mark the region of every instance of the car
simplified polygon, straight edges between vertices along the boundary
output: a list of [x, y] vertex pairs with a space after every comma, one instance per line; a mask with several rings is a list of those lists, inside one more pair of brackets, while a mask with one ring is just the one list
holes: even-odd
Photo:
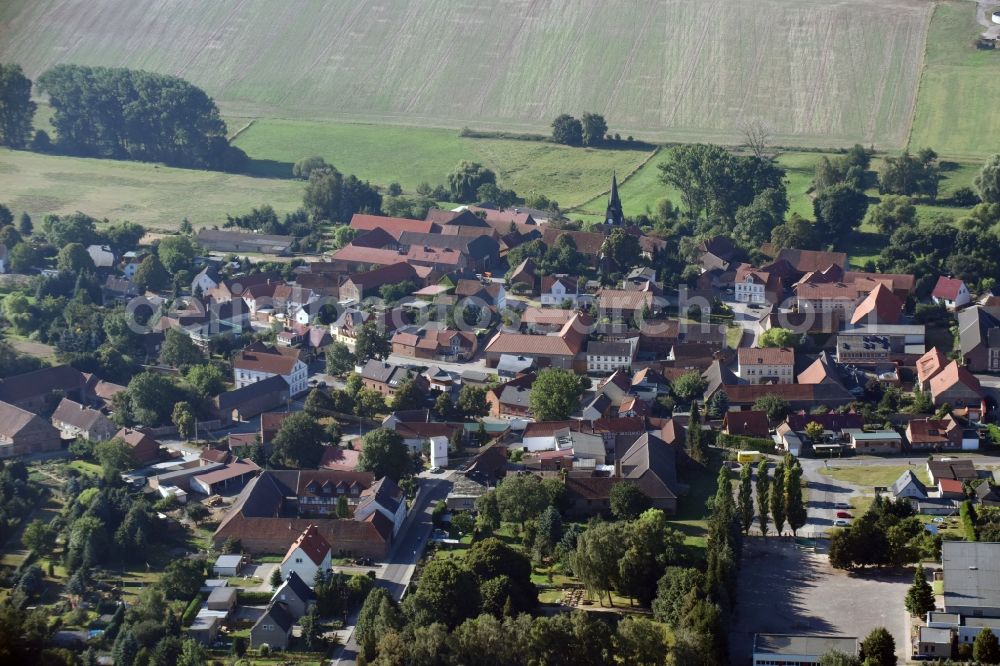
[[836, 517], [839, 518], [844, 519], [848, 519], [853, 518], [851, 514], [845, 511], [839, 511], [836, 513]]
[[834, 521], [834, 526], [842, 527], [847, 526], [851, 523], [847, 520], [843, 519], [838, 519]]
[[851, 508], [849, 504], [847, 503], [842, 502], [838, 502], [834, 505], [836, 509], [847, 509]]
[[433, 474], [437, 474], [441, 473], [442, 469], [441, 467], [437, 466], [430, 468], [429, 472]]

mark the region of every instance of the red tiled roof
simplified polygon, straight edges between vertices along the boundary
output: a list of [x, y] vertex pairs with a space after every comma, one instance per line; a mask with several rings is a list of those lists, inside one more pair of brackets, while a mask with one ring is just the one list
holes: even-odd
[[942, 276], [938, 280], [932, 293], [933, 297], [941, 299], [953, 301], [957, 299], [960, 290], [964, 283], [963, 280]]
[[932, 395], [936, 396], [958, 385], [963, 385], [975, 392], [979, 393], [981, 389], [980, 381], [966, 368], [959, 365], [957, 361], [953, 361], [930, 379], [930, 388]]
[[947, 363], [947, 359], [944, 354], [934, 347], [918, 359], [916, 363], [918, 382], [922, 384], [936, 375]]
[[856, 308], [851, 319], [851, 324], [857, 324], [874, 313], [877, 323], [886, 324], [898, 324], [901, 318], [904, 304], [901, 299], [888, 288], [880, 282]]
[[597, 294], [600, 310], [611, 310], [636, 311], [652, 307], [655, 295], [650, 291], [606, 289], [600, 289]]
[[589, 319], [580, 314], [576, 314], [572, 319], [565, 324], [557, 335], [529, 335], [499, 332], [491, 339], [486, 348], [486, 353], [506, 353], [536, 356], [543, 355], [576, 356], [582, 349], [588, 333], [585, 329], [589, 327]]
[[795, 357], [794, 350], [787, 348], [739, 348], [738, 351], [739, 366], [770, 365], [794, 365], [794, 361]]
[[784, 260], [789, 262], [794, 268], [801, 272], [820, 271], [832, 265], [843, 267], [847, 264], [847, 254], [840, 252], [831, 252], [791, 249], [783, 249], [777, 254], [776, 261]]
[[954, 493], [963, 493], [963, 484], [961, 481], [953, 479], [939, 479], [938, 484], [941, 492]]
[[730, 411], [725, 414], [723, 427], [730, 435], [763, 438], [769, 435], [769, 424], [766, 412], [750, 411]]
[[402, 256], [398, 251], [386, 249], [357, 246], [349, 243], [332, 254], [333, 260], [363, 264], [382, 265], [390, 265], [401, 261]]
[[528, 307], [521, 315], [520, 319], [522, 323], [542, 325], [562, 326], [571, 319], [575, 314], [574, 310], [569, 310], [554, 308], [548, 308]]
[[431, 233], [435, 231], [436, 226], [433, 222], [401, 218], [361, 214], [356, 214], [351, 218], [350, 227], [355, 229], [365, 231], [376, 229], [382, 229], [398, 240], [401, 234], [406, 231], [422, 233]]
[[289, 559], [296, 550], [300, 548], [310, 559], [315, 565], [321, 565], [326, 556], [331, 552], [331, 546], [319, 532], [315, 525], [310, 525], [290, 546], [282, 562], [283, 563]]
[[299, 360], [297, 350], [288, 350], [295, 353], [288, 353], [284, 350], [263, 346], [254, 345], [239, 352], [233, 360], [233, 368], [267, 373], [274, 375], [287, 375], [291, 373]]

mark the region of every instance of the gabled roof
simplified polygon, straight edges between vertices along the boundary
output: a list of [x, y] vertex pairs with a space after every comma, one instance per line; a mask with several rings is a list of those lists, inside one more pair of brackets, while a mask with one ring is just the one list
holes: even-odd
[[541, 293], [551, 293], [553, 288], [557, 283], [562, 285], [565, 289], [567, 293], [578, 293], [578, 288], [579, 280], [576, 276], [562, 275], [547, 275], [542, 277], [541, 284]]
[[102, 419], [107, 420], [102, 412], [88, 408], [81, 404], [64, 397], [60, 402], [52, 416], [53, 423], [60, 423], [72, 426], [80, 429], [86, 431], [93, 427], [96, 423]]
[[720, 235], [716, 235], [700, 243], [698, 247], [699, 252], [709, 253], [726, 261], [730, 260], [736, 255], [737, 250], [730, 238]]
[[942, 370], [946, 366], [948, 362], [946, 357], [937, 347], [933, 347], [917, 360], [916, 366], [918, 382], [922, 384], [928, 381]]
[[944, 276], [940, 276], [932, 292], [932, 297], [945, 300], [954, 301], [957, 299], [960, 289], [964, 286], [964, 282], [960, 279], [953, 278]]
[[400, 256], [396, 255], [394, 262], [366, 272], [353, 274], [349, 277], [350, 282], [362, 290], [368, 290], [388, 284], [394, 284], [408, 280], [414, 280], [417, 276], [415, 269], [404, 261]]
[[801, 384], [818, 384], [830, 381], [840, 383], [835, 364], [827, 353], [823, 353], [804, 370], [798, 374], [797, 382]]
[[623, 478], [634, 480], [650, 498], [676, 498], [675, 488], [677, 484], [676, 473], [676, 451], [673, 445], [665, 442], [657, 436], [647, 433], [640, 436], [623, 455], [620, 461], [620, 467]]
[[840, 252], [830, 252], [793, 249], [789, 248], [780, 250], [775, 261], [785, 260], [789, 262], [795, 269], [803, 273], [814, 271], [820, 271], [832, 265], [836, 265], [842, 268], [847, 265], [847, 254]]
[[891, 493], [895, 497], [899, 495], [906, 487], [913, 485], [920, 493], [924, 497], [928, 496], [926, 487], [916, 476], [912, 470], [905, 470], [898, 479], [894, 482], [890, 488]]
[[272, 601], [279, 599], [282, 593], [291, 592], [300, 600], [307, 603], [318, 598], [312, 588], [303, 581], [301, 577], [293, 570], [289, 575], [277, 589], [272, 596]]
[[356, 510], [359, 511], [373, 503], [390, 514], [395, 514], [401, 503], [405, 501], [404, 494], [397, 484], [391, 479], [387, 477], [383, 477], [376, 482], [368, 489], [364, 492]]
[[995, 333], [1000, 327], [1000, 307], [991, 307], [975, 306], [959, 312], [957, 317], [960, 333], [962, 354], [969, 355], [981, 346], [990, 347], [1000, 346], [995, 340]]
[[793, 366], [795, 358], [794, 350], [789, 348], [738, 348], [738, 358], [740, 367], [763, 365], [771, 366], [778, 365], [786, 365]]
[[429, 233], [435, 230], [436, 226], [432, 221], [425, 221], [402, 218], [390, 217], [362, 214], [358, 213], [353, 216], [349, 226], [360, 231], [369, 231], [375, 229], [382, 229], [398, 240], [403, 232], [409, 231], [423, 233]]
[[758, 438], [766, 438], [769, 434], [769, 422], [766, 412], [750, 411], [730, 411], [725, 414], [723, 421], [723, 428], [731, 435]]
[[891, 289], [879, 283], [856, 308], [851, 319], [851, 324], [856, 324], [868, 318], [868, 323], [891, 324], [897, 324], [901, 320], [904, 305], [901, 299], [893, 293]]
[[11, 439], [27, 426], [35, 419], [44, 423], [37, 415], [4, 402], [0, 402], [0, 437], [7, 439]]
[[597, 294], [600, 309], [607, 310], [636, 311], [645, 308], [652, 308], [654, 301], [654, 295], [651, 291], [635, 290], [601, 289]]
[[129, 428], [122, 428], [115, 434], [115, 438], [119, 438], [133, 449], [142, 446], [153, 446], [158, 447], [159, 443], [147, 433]]
[[574, 231], [553, 228], [549, 225], [545, 225], [542, 233], [543, 241], [547, 246], [551, 247], [556, 244], [560, 236], [566, 235], [573, 240], [578, 251], [583, 254], [595, 258], [600, 256], [605, 236], [604, 234], [590, 232]]
[[290, 375], [299, 361], [299, 355], [297, 350], [286, 348], [281, 348], [269, 346], [262, 343], [256, 343], [240, 351], [233, 359], [233, 367], [237, 369], [259, 372], [275, 375]]
[[977, 472], [973, 461], [968, 459], [961, 459], [957, 460], [931, 460], [926, 463], [928, 469], [934, 479], [946, 478], [960, 480], [971, 480], [977, 478]]
[[71, 391], [83, 388], [86, 383], [86, 378], [82, 372], [68, 365], [58, 365], [8, 377], [0, 381], [0, 401], [17, 403], [30, 398], [42, 396], [54, 391]]
[[930, 380], [930, 391], [934, 396], [959, 386], [963, 386], [976, 393], [981, 393], [981, 388], [979, 380], [965, 367], [959, 365], [957, 361], [953, 361], [946, 366]]
[[288, 561], [295, 551], [301, 550], [312, 562], [318, 566], [322, 564], [326, 557], [332, 553], [331, 546], [319, 532], [315, 525], [310, 525], [290, 546], [283, 559], [282, 564]]
[[354, 263], [386, 266], [401, 262], [404, 257], [396, 250], [362, 246], [351, 243], [335, 251], [331, 256], [331, 260]]
[[294, 619], [288, 609], [288, 607], [285, 603], [272, 601], [267, 608], [254, 625], [255, 628], [263, 623], [266, 623], [268, 618], [283, 631], [287, 633], [290, 632], [294, 623]]

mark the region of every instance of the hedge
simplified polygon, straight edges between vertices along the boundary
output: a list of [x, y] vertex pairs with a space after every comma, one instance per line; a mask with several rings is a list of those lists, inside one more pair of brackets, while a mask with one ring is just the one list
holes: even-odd
[[239, 604], [256, 605], [267, 604], [271, 599], [274, 593], [268, 592], [262, 592], [246, 591], [239, 589], [237, 593], [237, 599]]
[[189, 603], [185, 609], [182, 616], [182, 624], [185, 628], [192, 624], [198, 613], [202, 603], [206, 600], [206, 595], [203, 593], [198, 593]]
[[716, 441], [717, 445], [730, 449], [741, 450], [751, 450], [766, 453], [773, 453], [775, 450], [775, 443], [772, 439], [753, 438], [742, 436], [736, 436], [719, 432], [716, 437]]

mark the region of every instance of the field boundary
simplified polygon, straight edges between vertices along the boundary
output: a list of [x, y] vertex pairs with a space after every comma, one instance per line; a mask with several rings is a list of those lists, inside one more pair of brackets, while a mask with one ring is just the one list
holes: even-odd
[[[659, 145], [641, 162], [627, 173], [618, 183], [619, 187], [623, 186], [640, 171], [644, 168], [655, 158], [656, 158], [667, 145]], [[565, 209], [565, 212], [571, 212], [588, 213], [583, 208], [593, 202], [610, 194], [610, 187], [578, 205]]]
[[229, 142], [235, 141], [239, 136], [247, 130], [251, 128], [256, 122], [258, 118], [251, 118], [251, 119], [230, 136], [228, 138]]
[[920, 97], [923, 91], [928, 67], [928, 49], [931, 24], [934, 21], [935, 15], [940, 9], [943, 3], [939, 0], [935, 2], [929, 18], [927, 28], [923, 33], [922, 61], [916, 90], [912, 100], [909, 116], [905, 147], [907, 151], [912, 150], [913, 132], [914, 132], [917, 109]]

